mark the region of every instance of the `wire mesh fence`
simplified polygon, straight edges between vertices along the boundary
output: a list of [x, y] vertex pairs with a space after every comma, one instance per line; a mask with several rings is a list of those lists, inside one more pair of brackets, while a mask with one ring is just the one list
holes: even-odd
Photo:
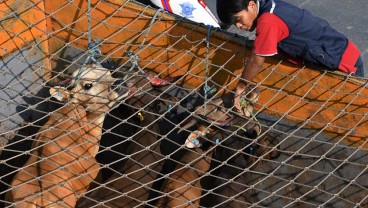
[[47, 0], [9, 1], [0, 2], [1, 32], [0, 36], [1, 72], [0, 83], [1, 195], [0, 202], [5, 207], [224, 207], [367, 207], [367, 99], [366, 80], [331, 71], [321, 71], [290, 64], [278, 57], [269, 59], [244, 98], [244, 111], [240, 114], [233, 109], [234, 88], [239, 79], [244, 59], [249, 53], [249, 41], [240, 36], [200, 24], [133, 1], [51, 1]]

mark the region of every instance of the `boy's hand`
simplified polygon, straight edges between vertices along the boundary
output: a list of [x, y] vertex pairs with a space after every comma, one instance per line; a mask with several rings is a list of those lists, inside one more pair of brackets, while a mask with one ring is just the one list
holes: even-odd
[[239, 82], [236, 87], [236, 89], [234, 99], [234, 105], [237, 111], [237, 112], [242, 113], [242, 108], [240, 104], [240, 101], [242, 97], [246, 92], [247, 85], [245, 83], [241, 82]]
[[250, 86], [243, 83], [238, 83], [236, 90], [236, 93], [234, 97], [234, 105], [238, 113], [240, 113], [247, 117], [250, 117], [253, 110], [253, 103], [257, 101], [259, 96], [259, 89], [254, 86]]

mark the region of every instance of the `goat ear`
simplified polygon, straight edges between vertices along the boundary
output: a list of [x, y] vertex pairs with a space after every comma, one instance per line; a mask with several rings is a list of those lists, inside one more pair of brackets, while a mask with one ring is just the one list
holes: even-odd
[[256, 132], [257, 136], [261, 134], [261, 126], [258, 124], [257, 124], [253, 127], [255, 132]]
[[254, 139], [258, 137], [261, 133], [261, 126], [258, 124], [248, 124], [252, 126], [247, 126], [247, 136], [252, 139]]
[[198, 123], [199, 122], [195, 119], [193, 118], [189, 118], [191, 119], [189, 122], [179, 129], [178, 133], [180, 133], [185, 130], [188, 130], [192, 127]]
[[202, 132], [198, 130], [195, 130], [189, 135], [185, 142], [185, 145], [186, 147], [191, 149], [200, 147], [203, 145], [201, 144], [203, 139], [201, 138], [205, 136], [205, 133]]
[[210, 127], [207, 127], [203, 125], [199, 125], [197, 128], [198, 131], [203, 132], [201, 133], [205, 136], [207, 134], [211, 133], [211, 131]]
[[70, 94], [67, 90], [66, 88], [62, 87], [52, 87], [54, 88], [50, 88], [49, 92], [50, 92], [51, 97], [53, 97], [57, 99], [59, 101], [67, 101], [70, 95]]

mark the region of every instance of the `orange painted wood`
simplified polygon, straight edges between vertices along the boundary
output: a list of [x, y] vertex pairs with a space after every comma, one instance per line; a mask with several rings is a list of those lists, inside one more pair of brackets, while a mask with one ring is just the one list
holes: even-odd
[[41, 58], [43, 67], [46, 69], [44, 79], [46, 80], [50, 78], [50, 68], [47, 34], [47, 30], [44, 4], [42, 1], [28, 0], [21, 2], [12, 0], [0, 1], [0, 18], [1, 22], [0, 37], [0, 58], [8, 58], [13, 52], [17, 52], [24, 49], [29, 49], [30, 51], [41, 50], [43, 54]]
[[[1, 57], [5, 56], [11, 52], [22, 48], [26, 45], [33, 41], [37, 38], [39, 38], [45, 35], [46, 27], [43, 2], [37, 1], [39, 3], [35, 4], [36, 1], [25, 1], [21, 4], [18, 3], [20, 1], [8, 0], [0, 2], [0, 11], [1, 25], [2, 29], [0, 31], [0, 55]], [[28, 5], [34, 5], [35, 5], [31, 7]]]

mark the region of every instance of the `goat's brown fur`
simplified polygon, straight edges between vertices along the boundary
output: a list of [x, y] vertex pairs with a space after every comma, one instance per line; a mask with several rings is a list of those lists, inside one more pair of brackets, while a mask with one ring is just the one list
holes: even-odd
[[99, 148], [99, 142], [102, 132], [102, 124], [104, 120], [106, 112], [111, 109], [114, 103], [128, 95], [127, 89], [122, 96], [110, 88], [112, 84], [116, 81], [107, 69], [101, 68], [93, 65], [84, 68], [77, 76], [78, 71], [73, 74], [74, 78], [78, 77], [73, 84], [75, 87], [70, 91], [60, 87], [50, 89], [51, 96], [61, 101], [68, 101], [65, 105], [52, 113], [49, 119], [36, 135], [30, 157], [21, 170], [16, 174], [11, 183], [12, 189], [7, 193], [6, 197], [7, 201], [12, 202], [15, 207], [74, 207], [78, 198], [87, 191], [90, 184], [96, 177], [101, 166], [96, 162], [95, 157]]

